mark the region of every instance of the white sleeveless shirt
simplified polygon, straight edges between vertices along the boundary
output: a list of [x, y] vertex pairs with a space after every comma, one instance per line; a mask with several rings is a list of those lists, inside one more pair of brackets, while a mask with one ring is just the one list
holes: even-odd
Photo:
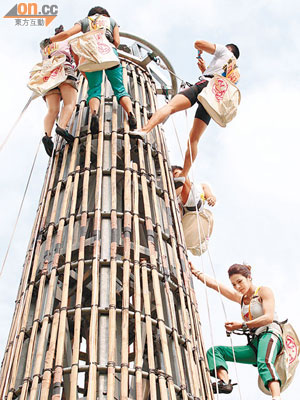
[[[258, 287], [255, 292], [251, 299], [249, 304], [245, 305], [242, 298], [241, 305], [241, 311], [243, 320], [247, 322], [259, 317], [264, 314], [263, 309], [262, 302], [261, 304], [260, 298], [257, 293], [260, 287]], [[255, 335], [258, 335], [263, 332], [267, 331], [271, 331], [276, 334], [282, 335], [282, 331], [280, 326], [277, 322], [273, 322], [269, 324], [255, 329]], [[273, 317], [274, 321], [278, 321], [278, 316], [276, 310]]]
[[194, 211], [196, 211], [196, 206], [199, 206], [198, 211], [200, 212], [202, 211], [204, 207], [205, 201], [204, 193], [202, 184], [198, 184], [196, 185], [193, 183], [191, 183], [191, 188], [187, 199], [185, 203], [184, 204], [180, 196], [178, 196], [178, 201], [182, 206], [184, 208], [185, 212], [189, 212], [188, 208], [194, 208]]

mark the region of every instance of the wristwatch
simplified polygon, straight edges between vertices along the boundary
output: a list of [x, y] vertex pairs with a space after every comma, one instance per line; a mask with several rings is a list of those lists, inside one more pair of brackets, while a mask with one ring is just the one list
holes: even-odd
[[244, 331], [248, 330], [248, 327], [246, 322], [243, 322], [242, 325], [242, 330]]

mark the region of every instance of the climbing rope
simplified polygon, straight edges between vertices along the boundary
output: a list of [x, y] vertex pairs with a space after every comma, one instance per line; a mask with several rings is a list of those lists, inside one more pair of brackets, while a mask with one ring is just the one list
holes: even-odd
[[157, 56], [154, 55], [154, 53], [150, 53], [149, 51], [148, 55], [151, 59], [153, 61], [161, 68], [165, 70], [175, 77], [180, 81], [182, 82], [181, 85], [182, 86], [193, 86], [192, 84], [184, 80], [175, 74], [174, 72], [167, 68], [167, 66], [166, 66], [161, 63], [161, 59]]
[[29, 106], [32, 100], [36, 98], [37, 96], [37, 95], [33, 93], [27, 102], [17, 119], [12, 127], [3, 141], [0, 146], [0, 153], [8, 141], [8, 140], [12, 134], [17, 125], [21, 119], [23, 115]]
[[[42, 140], [40, 140], [37, 147], [32, 165], [30, 171], [27, 181], [22, 199], [19, 208], [17, 216], [11, 236], [9, 242], [4, 258], [0, 271], [0, 278], [1, 278], [7, 259], [14, 237], [23, 207], [24, 203], [27, 193], [29, 185], [31, 180], [37, 157], [39, 152], [41, 141]], [[52, 167], [53, 157], [53, 153], [54, 155], [55, 151], [54, 149], [50, 160], [51, 164], [51, 168]], [[56, 138], [56, 142], [54, 148], [55, 149], [57, 144], [57, 136]]]
[[25, 188], [25, 190], [22, 198], [17, 216], [12, 233], [10, 239], [0, 271], [0, 278], [2, 274], [6, 263], [6, 262], [9, 252], [15, 233], [19, 220], [27, 192], [34, 168], [39, 150], [41, 142], [41, 139], [38, 144], [36, 152], [34, 157], [33, 164], [32, 164]]

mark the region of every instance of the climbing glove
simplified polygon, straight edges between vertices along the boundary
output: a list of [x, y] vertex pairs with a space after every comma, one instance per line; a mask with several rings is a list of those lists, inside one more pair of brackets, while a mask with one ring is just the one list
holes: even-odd
[[42, 50], [50, 44], [52, 43], [50, 38], [47, 38], [45, 39], [40, 42], [40, 46]]

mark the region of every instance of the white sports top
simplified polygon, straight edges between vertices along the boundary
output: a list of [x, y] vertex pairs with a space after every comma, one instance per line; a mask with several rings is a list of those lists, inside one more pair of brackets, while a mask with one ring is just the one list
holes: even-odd
[[183, 208], [190, 207], [192, 208], [197, 206], [200, 200], [201, 202], [201, 206], [199, 210], [199, 211], [203, 209], [205, 201], [203, 188], [201, 184], [194, 185], [194, 183], [191, 183], [191, 188], [189, 193], [188, 198], [185, 204], [182, 203], [181, 196], [180, 199], [180, 203], [181, 201]]
[[[262, 303], [258, 294], [260, 287], [258, 287], [253, 295], [249, 304], [245, 305], [242, 298], [241, 305], [241, 311], [243, 320], [247, 322], [259, 317], [264, 314], [263, 310]], [[271, 322], [273, 323], [257, 328], [256, 327], [255, 334], [257, 335], [268, 330], [280, 335], [282, 335], [282, 331], [280, 325], [275, 322]], [[274, 321], [278, 321], [277, 313], [275, 310], [274, 315]]]

